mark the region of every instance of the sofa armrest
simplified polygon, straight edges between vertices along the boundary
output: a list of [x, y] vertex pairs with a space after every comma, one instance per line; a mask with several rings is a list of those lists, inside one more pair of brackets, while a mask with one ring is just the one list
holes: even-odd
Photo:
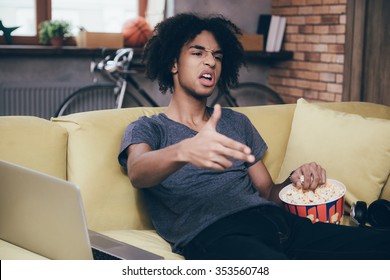
[[22, 248], [0, 239], [0, 259], [3, 260], [45, 260], [48, 259], [44, 257]]

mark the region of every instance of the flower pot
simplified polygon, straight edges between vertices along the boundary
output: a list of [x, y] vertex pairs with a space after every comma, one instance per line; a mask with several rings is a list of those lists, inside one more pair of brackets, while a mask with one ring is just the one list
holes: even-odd
[[58, 48], [62, 47], [63, 43], [64, 43], [64, 39], [61, 37], [55, 37], [51, 38], [51, 45], [54, 47]]

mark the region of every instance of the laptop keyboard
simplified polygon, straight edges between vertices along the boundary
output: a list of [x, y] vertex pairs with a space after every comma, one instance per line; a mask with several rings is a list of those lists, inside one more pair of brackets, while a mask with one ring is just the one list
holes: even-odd
[[106, 253], [97, 249], [93, 248], [92, 247], [93, 259], [96, 260], [120, 260], [120, 258], [114, 256]]

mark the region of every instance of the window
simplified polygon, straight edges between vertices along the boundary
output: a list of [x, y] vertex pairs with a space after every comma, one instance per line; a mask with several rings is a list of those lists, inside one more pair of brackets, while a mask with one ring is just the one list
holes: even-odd
[[13, 32], [12, 31], [12, 36], [36, 36], [36, 21], [35, 4], [35, 0], [15, 0], [17, 1], [0, 0], [0, 20], [1, 18], [3, 23], [6, 27], [21, 26]]
[[[71, 22], [73, 29], [73, 34], [76, 35], [80, 27], [82, 27], [89, 31], [96, 32], [121, 32], [121, 28], [125, 20], [133, 18], [138, 15], [144, 16], [147, 0], [15, 0], [11, 1], [7, 0], [0, 0], [0, 18], [6, 27], [20, 26], [19, 28], [12, 32], [12, 44], [38, 44], [37, 28], [38, 24], [44, 20], [51, 19], [61, 19]], [[0, 45], [5, 43], [3, 36], [0, 36]]]

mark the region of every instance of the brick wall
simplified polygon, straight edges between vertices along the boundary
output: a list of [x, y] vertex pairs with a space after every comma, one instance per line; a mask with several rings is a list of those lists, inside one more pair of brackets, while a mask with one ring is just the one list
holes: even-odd
[[342, 101], [342, 95], [343, 71], [344, 55], [344, 49], [346, 26], [346, 4], [347, 0], [272, 0], [272, 15], [278, 15], [285, 16], [287, 20], [286, 32], [284, 40], [283, 49], [294, 52], [294, 59], [273, 65], [269, 73], [269, 85], [279, 92], [283, 98], [287, 103], [295, 103], [298, 98], [303, 97], [308, 100], [327, 101]]

